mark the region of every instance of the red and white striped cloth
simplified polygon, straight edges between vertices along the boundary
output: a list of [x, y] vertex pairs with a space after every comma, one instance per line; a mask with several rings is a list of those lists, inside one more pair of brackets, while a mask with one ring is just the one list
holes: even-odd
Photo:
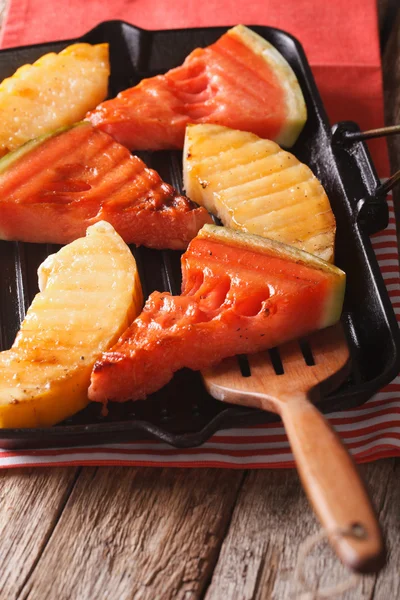
[[[291, 4], [277, 0], [255, 0], [251, 3], [244, 3], [239, 0], [211, 0], [201, 5], [191, 0], [172, 0], [167, 3], [163, 0], [135, 0], [134, 4], [121, 0], [111, 2], [72, 0], [66, 3], [31, 0], [11, 0], [0, 45], [7, 47], [79, 36], [102, 20], [120, 18], [148, 29], [223, 25], [240, 23], [265, 24], [287, 30], [300, 39], [305, 48], [324, 102], [332, 122], [353, 119], [364, 129], [382, 126], [383, 110], [379, 43], [375, 0], [337, 0], [328, 4], [317, 0], [296, 0], [296, 11]], [[292, 458], [283, 428], [278, 423], [269, 425], [220, 431], [200, 448], [177, 450], [161, 442], [146, 441], [98, 446], [18, 451], [0, 450], [0, 468], [25, 466], [88, 465], [127, 465], [250, 468], [284, 468], [293, 466]], [[389, 456], [400, 456], [400, 376], [360, 408], [330, 414], [329, 418], [359, 463]], [[400, 283], [394, 210], [389, 199], [390, 219], [389, 228], [373, 237], [373, 244], [398, 320], [400, 313]], [[378, 141], [371, 146], [375, 163], [382, 177], [388, 176], [388, 162], [384, 142]]]

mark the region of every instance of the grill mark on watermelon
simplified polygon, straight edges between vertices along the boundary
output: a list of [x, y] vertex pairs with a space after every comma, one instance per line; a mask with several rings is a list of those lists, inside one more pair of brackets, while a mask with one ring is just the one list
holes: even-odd
[[176, 90], [180, 91], [181, 90], [186, 94], [199, 96], [203, 92], [207, 91], [209, 84], [209, 79], [207, 74], [205, 71], [205, 66], [203, 65], [199, 74], [195, 76], [182, 79], [172, 79]]
[[[189, 79], [195, 79], [203, 74], [205, 69], [205, 65], [204, 62], [192, 61], [188, 61], [187, 57], [183, 63], [183, 64], [168, 71], [169, 78], [175, 81], [185, 81]], [[195, 56], [196, 50], [191, 53], [191, 56]]]
[[[26, 156], [25, 160], [17, 161], [10, 169], [7, 173], [7, 178], [0, 177], [1, 182], [0, 186], [2, 197], [1, 201], [5, 199], [7, 195], [12, 195], [14, 191], [18, 189], [19, 198], [19, 202], [29, 201], [29, 199], [24, 197], [25, 193], [34, 195], [36, 190], [43, 189], [43, 181], [46, 177], [47, 169], [44, 165], [43, 158], [43, 149], [39, 146], [34, 152]], [[88, 162], [98, 155], [102, 154], [113, 142], [112, 138], [101, 139], [96, 140], [87, 148], [87, 158]], [[73, 140], [67, 147], [58, 151], [54, 150], [53, 145], [45, 150], [52, 158], [52, 164], [55, 164], [59, 158], [71, 152], [75, 149], [75, 145], [85, 143], [79, 137], [75, 144]]]
[[[113, 145], [113, 139], [109, 136], [105, 136], [107, 139], [103, 141], [103, 145], [98, 140], [95, 152], [86, 155], [87, 147], [85, 153], [85, 162], [88, 164], [93, 163], [95, 166], [90, 171], [92, 178], [92, 188], [99, 186], [100, 183], [105, 181], [105, 173], [111, 170], [115, 170], [119, 165], [128, 160], [127, 154], [123, 151], [123, 147], [119, 148]], [[110, 155], [110, 151], [112, 151], [112, 156]], [[132, 176], [135, 174], [132, 170]]]
[[[66, 243], [83, 235], [87, 226], [103, 218], [113, 224], [125, 241], [160, 248], [184, 249], [187, 244], [203, 225], [212, 221], [206, 210], [198, 207], [162, 180], [156, 171], [150, 169], [137, 157], [131, 155], [129, 151], [106, 134], [93, 128], [91, 124], [85, 123], [48, 139], [21, 158], [0, 175], [1, 198], [0, 209], [2, 219], [1, 234], [5, 239], [17, 239], [25, 241]], [[3, 192], [7, 189], [13, 192], [8, 195]]]
[[[9, 168], [6, 181], [4, 183], [4, 177], [0, 185], [1, 194], [3, 197], [13, 193], [13, 189], [17, 188], [23, 190], [25, 186], [31, 186], [33, 181], [43, 172], [43, 163], [38, 153], [39, 147], [35, 153], [31, 153], [26, 156], [23, 166], [21, 169], [22, 161], [18, 161]], [[53, 157], [55, 161], [64, 154], [64, 150], [54, 153]]]
[[262, 350], [311, 331], [324, 312], [324, 299], [329, 292], [330, 278], [327, 272], [253, 249], [245, 249], [199, 236], [192, 241], [187, 252], [182, 257], [183, 284], [181, 296], [171, 296], [168, 292], [151, 294], [141, 314], [110, 351], [105, 353], [95, 366], [89, 396], [96, 401], [140, 399], [162, 387], [172, 376], [174, 371], [186, 367], [197, 370], [216, 363], [224, 357]]
[[[113, 177], [109, 184], [101, 177], [100, 168], [98, 173], [95, 173], [95, 177], [91, 184], [87, 183], [86, 193], [83, 198], [79, 192], [84, 190], [75, 189], [75, 196], [57, 196], [49, 197], [46, 193], [42, 193], [44, 188], [40, 189], [37, 197], [32, 196], [25, 199], [26, 202], [39, 203], [43, 201], [54, 203], [58, 202], [66, 204], [83, 204], [87, 210], [86, 215], [89, 219], [95, 216], [97, 207], [93, 204], [100, 198], [107, 197], [107, 203], [113, 191], [114, 191], [115, 171], [124, 164], [128, 164], [126, 156], [120, 156], [118, 160], [113, 165], [108, 174], [113, 173]], [[57, 178], [52, 183], [55, 193], [58, 185]], [[99, 150], [93, 156], [94, 159], [101, 154]], [[96, 184], [96, 175], [98, 175], [97, 180], [102, 181]], [[82, 166], [80, 170], [84, 171], [86, 167]], [[70, 177], [74, 177], [74, 173], [70, 173]], [[85, 174], [90, 175], [87, 169]], [[73, 181], [69, 184], [73, 187]], [[125, 184], [125, 181], [120, 182]]]
[[206, 66], [203, 64], [199, 66], [199, 73], [193, 76], [188, 73], [188, 77], [182, 78], [173, 77], [172, 72], [170, 72], [169, 76], [159, 76], [161, 81], [167, 85], [172, 87], [178, 99], [182, 99], [186, 102], [185, 98], [187, 97], [187, 102], [198, 101], [203, 95], [206, 100], [210, 91], [209, 86], [209, 77], [206, 70]]
[[[225, 74], [232, 71], [229, 68], [229, 62], [231, 62], [235, 71], [241, 72], [241, 79], [237, 83], [259, 103], [260, 95], [264, 99], [268, 99], [269, 103], [276, 106], [276, 113], [283, 117], [283, 112], [281, 107], [285, 105], [285, 98], [280, 87], [271, 87], [270, 82], [272, 78], [274, 85], [279, 83], [275, 75], [270, 68], [268, 72], [268, 80], [264, 75], [265, 62], [261, 59], [257, 61], [257, 57], [249, 51], [246, 55], [247, 60], [241, 60], [241, 52], [244, 47], [242, 44], [237, 44], [237, 53], [230, 51], [225, 47], [217, 42], [213, 48], [216, 54], [226, 59], [228, 63], [226, 68], [219, 64], [218, 67]], [[271, 101], [271, 95], [275, 95], [274, 101]], [[252, 66], [251, 62], [257, 62], [257, 65]], [[227, 77], [227, 80], [232, 81], [232, 77]], [[226, 71], [227, 66], [230, 71]], [[268, 84], [266, 88], [265, 83]]]
[[[96, 189], [95, 194], [101, 202], [100, 209], [107, 208], [114, 211], [120, 208], [135, 208], [139, 202], [145, 202], [145, 196], [150, 193], [152, 182], [147, 180], [142, 176], [146, 169], [144, 163], [135, 157], [136, 170], [132, 173], [130, 168], [132, 163], [129, 157], [124, 156], [120, 162], [113, 169], [112, 177], [110, 181], [104, 180], [102, 184]], [[122, 193], [124, 189], [130, 192], [128, 197], [124, 197]]]
[[[95, 126], [112, 135], [119, 141], [131, 149], [161, 149], [182, 148], [184, 137], [184, 129], [189, 122], [202, 123], [212, 122], [255, 133], [268, 138], [282, 137], [289, 145], [293, 144], [306, 117], [302, 95], [295, 78], [288, 65], [287, 69], [292, 78], [289, 92], [298, 99], [297, 108], [289, 107], [287, 101], [287, 92], [281, 77], [275, 70], [279, 68], [273, 60], [266, 60], [259, 53], [256, 43], [250, 48], [247, 34], [239, 29], [225, 34], [211, 46], [196, 49], [188, 55], [183, 64], [163, 74], [144, 80], [135, 87], [120, 93], [115, 99], [104, 102], [86, 117]], [[271, 45], [259, 38], [258, 45], [265, 46], [267, 55]]]
[[[109, 198], [107, 203], [101, 206], [107, 208], [111, 207], [117, 209], [121, 208], [124, 210], [140, 210], [163, 211], [175, 208], [179, 205], [177, 195], [174, 189], [166, 184], [152, 181], [149, 177], [149, 187], [137, 192], [136, 204], [132, 204], [132, 197], [129, 203], [126, 198], [126, 192], [132, 188], [130, 182], [121, 182], [121, 185], [115, 190]], [[185, 204], [183, 208], [187, 208]]]

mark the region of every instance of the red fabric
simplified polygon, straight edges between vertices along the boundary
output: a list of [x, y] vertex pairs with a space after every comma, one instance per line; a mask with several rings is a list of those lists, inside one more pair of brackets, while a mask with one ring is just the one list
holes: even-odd
[[[84, 0], [69, 0], [65, 2], [34, 0], [10, 0], [10, 4], [0, 44], [3, 48], [53, 40], [77, 37], [104, 20], [121, 19], [146, 29], [157, 29], [225, 25], [241, 23], [274, 26], [290, 32], [300, 40], [307, 54], [332, 123], [342, 120], [356, 120], [363, 129], [373, 128], [382, 125], [383, 119], [382, 88], [376, 8], [376, 0], [336, 0], [332, 2], [317, 0], [254, 0], [250, 3], [239, 0], [212, 0], [206, 3], [195, 0], [134, 0]], [[374, 159], [381, 176], [387, 176], [387, 159], [385, 142], [379, 141], [372, 144]]]

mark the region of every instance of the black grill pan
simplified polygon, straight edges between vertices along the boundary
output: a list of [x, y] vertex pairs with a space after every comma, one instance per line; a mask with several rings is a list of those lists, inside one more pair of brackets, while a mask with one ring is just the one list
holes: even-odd
[[[349, 147], [334, 143], [326, 114], [301, 45], [286, 32], [272, 28], [256, 26], [252, 28], [278, 48], [292, 66], [299, 80], [307, 103], [308, 121], [293, 150], [298, 158], [309, 165], [325, 187], [337, 220], [336, 264], [347, 273], [348, 280], [343, 319], [352, 355], [352, 372], [341, 388], [321, 400], [321, 409], [326, 412], [360, 405], [392, 379], [400, 371], [399, 332], [394, 314], [368, 235], [387, 225], [388, 214], [386, 203], [374, 204], [372, 212], [364, 211], [362, 224], [357, 221], [356, 200], [372, 195], [380, 184], [364, 143], [356, 143]], [[0, 448], [17, 448], [67, 446], [126, 441], [143, 438], [155, 437], [177, 447], [197, 446], [207, 440], [216, 430], [275, 421], [277, 417], [257, 410], [222, 404], [208, 395], [203, 388], [199, 374], [184, 369], [164, 388], [144, 401], [111, 405], [107, 419], [100, 416], [101, 406], [93, 403], [80, 413], [53, 428], [19, 429], [0, 430]], [[34, 61], [46, 52], [59, 51], [74, 41], [109, 42], [111, 59], [110, 98], [144, 78], [160, 73], [180, 64], [189, 52], [196, 47], [209, 45], [226, 31], [225, 27], [162, 31], [145, 31], [120, 21], [103, 22], [81, 38], [0, 51], [0, 80], [11, 75], [20, 65]], [[47, 255], [57, 250], [56, 246], [0, 242], [0, 338], [1, 350], [11, 346], [27, 308], [38, 289], [36, 270]], [[180, 285], [180, 253], [172, 251], [157, 251], [144, 248], [131, 248], [137, 260], [145, 295], [156, 289], [178, 292]], [[146, 163], [160, 172], [162, 177], [181, 190], [181, 152], [140, 153]], [[341, 126], [351, 131], [359, 131], [353, 122]]]

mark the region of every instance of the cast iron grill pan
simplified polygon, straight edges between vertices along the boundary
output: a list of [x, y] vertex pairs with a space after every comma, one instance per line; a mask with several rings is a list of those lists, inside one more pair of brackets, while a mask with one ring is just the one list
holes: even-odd
[[[345, 382], [337, 391], [321, 399], [321, 409], [326, 412], [360, 405], [395, 376], [399, 369], [399, 334], [395, 317], [367, 232], [371, 233], [387, 225], [387, 206], [384, 202], [373, 210], [361, 227], [356, 221], [356, 201], [373, 193], [379, 182], [365, 145], [359, 142], [348, 148], [333, 144], [330, 127], [302, 47], [293, 37], [283, 31], [267, 27], [252, 27], [282, 52], [292, 66], [299, 80], [307, 103], [308, 117], [307, 123], [293, 150], [298, 158], [309, 165], [325, 187], [337, 220], [336, 264], [347, 273], [347, 289], [342, 319], [352, 354], [352, 372]], [[277, 417], [261, 411], [223, 404], [210, 397], [203, 388], [199, 374], [184, 369], [164, 388], [144, 401], [109, 404], [109, 416], [103, 419], [100, 404], [93, 403], [78, 414], [52, 428], [0, 430], [0, 447], [7, 448], [52, 447], [115, 442], [154, 437], [177, 447], [195, 446], [204, 442], [218, 429], [237, 427], [274, 421]], [[121, 21], [103, 22], [81, 38], [0, 51], [0, 80], [12, 74], [21, 64], [33, 62], [46, 52], [59, 51], [71, 43], [79, 41], [94, 43], [106, 42], [110, 43], [111, 75], [109, 89], [110, 97], [148, 77], [165, 71], [180, 64], [191, 50], [214, 42], [226, 31], [226, 27], [146, 32]], [[58, 250], [57, 246], [9, 242], [0, 242], [0, 338], [1, 350], [11, 346], [28, 306], [37, 291], [37, 267], [48, 255]], [[131, 247], [139, 267], [145, 297], [155, 289], [180, 293], [180, 252]], [[181, 171], [181, 152], [139, 153], [147, 164], [158, 171], [165, 180], [182, 190]], [[353, 131], [359, 130], [355, 124], [346, 122], [345, 127]]]

